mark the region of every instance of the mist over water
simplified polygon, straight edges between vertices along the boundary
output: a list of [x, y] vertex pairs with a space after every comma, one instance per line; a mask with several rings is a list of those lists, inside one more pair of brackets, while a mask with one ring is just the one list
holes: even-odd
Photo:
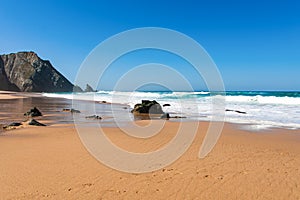
[[[274, 92], [230, 91], [226, 93], [226, 114], [225, 121], [227, 122], [251, 124], [255, 127], [263, 128], [276, 127], [294, 129], [300, 128], [300, 92]], [[169, 104], [172, 106], [164, 107], [164, 111], [170, 113], [171, 116], [183, 116], [187, 117], [187, 120], [197, 120], [210, 121], [212, 118], [212, 96], [216, 94], [204, 91], [194, 92], [143, 92], [139, 91], [131, 92], [107, 91], [99, 91], [95, 93], [45, 93], [42, 95], [49, 97], [60, 97], [70, 99], [78, 99], [85, 100], [102, 101], [125, 104], [133, 108], [136, 103], [140, 103], [142, 99], [157, 100], [161, 105], [165, 104]]]

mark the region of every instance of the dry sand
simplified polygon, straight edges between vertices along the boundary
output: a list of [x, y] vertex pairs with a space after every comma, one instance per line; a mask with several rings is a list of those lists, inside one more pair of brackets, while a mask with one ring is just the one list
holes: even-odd
[[[197, 135], [192, 145], [182, 157], [169, 166], [157, 171], [143, 174], [134, 174], [117, 171], [105, 166], [91, 156], [82, 144], [76, 131], [72, 124], [55, 124], [45, 127], [26, 127], [0, 133], [0, 199], [300, 199], [300, 130], [290, 130], [276, 129], [262, 132], [250, 132], [239, 129], [239, 125], [225, 124], [221, 137], [214, 149], [206, 158], [199, 160], [197, 155], [208, 126], [208, 122], [200, 122]], [[173, 138], [179, 126], [179, 122], [167, 122], [159, 134], [149, 139], [134, 139], [126, 135], [118, 128], [108, 127], [103, 129], [109, 138], [117, 145], [127, 150], [135, 152], [143, 152], [152, 151], [161, 147]], [[139, 121], [138, 124], [142, 126], [147, 124], [147, 121]]]

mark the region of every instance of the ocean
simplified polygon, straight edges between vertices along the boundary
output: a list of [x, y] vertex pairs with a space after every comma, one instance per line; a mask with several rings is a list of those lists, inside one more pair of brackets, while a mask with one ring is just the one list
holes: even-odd
[[[300, 92], [286, 92], [264, 91], [227, 91], [225, 98], [225, 122], [244, 124], [248, 124], [253, 129], [283, 128], [292, 129], [300, 129]], [[155, 100], [162, 105], [166, 103], [171, 105], [163, 108], [164, 111], [170, 113], [171, 116], [179, 116], [186, 117], [185, 120], [194, 120], [209, 121], [213, 119], [212, 100], [215, 94], [207, 91], [189, 92], [146, 92], [140, 91], [130, 92], [108, 91], [100, 91], [93, 93], [44, 93], [43, 96], [50, 97], [58, 97], [70, 99], [90, 100], [97, 101], [103, 101], [121, 104], [125, 104], [133, 108], [136, 103], [140, 103], [142, 99]], [[100, 115], [102, 113], [96, 113]]]

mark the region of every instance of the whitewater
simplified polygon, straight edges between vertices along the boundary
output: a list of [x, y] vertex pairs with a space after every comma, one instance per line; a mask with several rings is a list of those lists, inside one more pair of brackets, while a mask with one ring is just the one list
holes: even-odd
[[[234, 123], [247, 124], [254, 129], [280, 128], [295, 129], [300, 129], [300, 92], [276, 92], [262, 91], [258, 92], [248, 91], [228, 91], [225, 96], [225, 116], [224, 121]], [[101, 102], [103, 101], [120, 104], [125, 104], [133, 108], [136, 103], [140, 103], [143, 99], [151, 100], [155, 100], [162, 105], [165, 104], [169, 104], [172, 106], [164, 107], [164, 111], [170, 113], [171, 116], [182, 116], [189, 120], [211, 121], [213, 118], [213, 112], [212, 99], [215, 94], [206, 91], [192, 92], [151, 92], [137, 91], [131, 92], [109, 91], [100, 91], [93, 93], [44, 93], [43, 96], [60, 98], [84, 100], [92, 100], [96, 102]]]

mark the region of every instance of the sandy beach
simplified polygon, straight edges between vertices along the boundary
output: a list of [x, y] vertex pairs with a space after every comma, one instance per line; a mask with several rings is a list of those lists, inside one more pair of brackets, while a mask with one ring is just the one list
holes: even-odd
[[[196, 137], [188, 151], [174, 163], [160, 170], [148, 173], [137, 174], [120, 172], [104, 165], [91, 156], [82, 144], [74, 126], [70, 113], [60, 112], [62, 108], [70, 106], [69, 102], [63, 99], [39, 98], [26, 98], [10, 99], [11, 94], [0, 94], [0, 105], [11, 105], [11, 107], [1, 106], [0, 121], [6, 123], [24, 119], [23, 113], [35, 104], [45, 115], [35, 119], [49, 126], [43, 127], [24, 126], [13, 130], [0, 132], [0, 199], [300, 199], [300, 193], [300, 144], [300, 130], [272, 129], [261, 131], [249, 131], [243, 130], [243, 125], [232, 124], [226, 123], [219, 141], [207, 157], [200, 160], [197, 156], [209, 123], [200, 121]], [[180, 123], [171, 120], [166, 122], [160, 133], [148, 139], [139, 139], [130, 137], [122, 132], [119, 128], [111, 126], [104, 127], [103, 129], [112, 142], [123, 149], [134, 152], [146, 152], [153, 151], [168, 143], [174, 136], [179, 127]], [[134, 122], [141, 126], [149, 124], [147, 120]]]

